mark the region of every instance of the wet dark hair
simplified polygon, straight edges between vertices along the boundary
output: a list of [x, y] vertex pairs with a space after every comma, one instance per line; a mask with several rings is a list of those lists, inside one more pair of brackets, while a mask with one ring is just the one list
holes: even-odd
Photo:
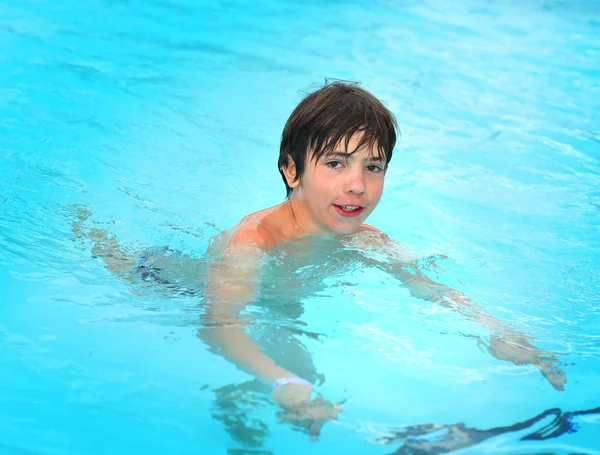
[[[345, 142], [345, 148], [349, 153], [353, 153], [365, 146], [371, 147], [376, 143], [378, 156], [385, 165], [386, 169], [392, 157], [398, 126], [394, 115], [374, 96], [360, 87], [357, 82], [335, 80], [330, 82], [326, 80], [323, 86], [305, 97], [294, 110], [287, 121], [282, 134], [278, 167], [286, 186], [287, 199], [291, 196], [293, 190], [287, 183], [283, 170], [287, 165], [290, 156], [296, 165], [296, 180], [301, 179], [304, 172], [309, 149], [313, 151], [309, 161], [318, 161], [322, 156], [333, 152], [343, 138]], [[355, 133], [364, 133], [356, 150], [352, 151], [347, 150], [350, 139]]]

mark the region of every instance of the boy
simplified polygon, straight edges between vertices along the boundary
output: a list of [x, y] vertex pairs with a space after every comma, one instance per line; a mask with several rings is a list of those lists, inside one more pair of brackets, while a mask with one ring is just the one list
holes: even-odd
[[396, 122], [392, 114], [372, 95], [353, 84], [334, 82], [307, 96], [292, 113], [283, 131], [278, 166], [286, 187], [287, 200], [280, 205], [248, 215], [213, 243], [211, 253], [224, 255], [224, 261], [212, 264], [206, 298], [211, 303], [207, 317], [223, 322], [204, 334], [203, 339], [235, 364], [271, 386], [273, 399], [285, 408], [293, 409], [308, 418], [323, 419], [334, 417], [339, 409], [319, 401], [319, 406], [308, 405], [313, 388], [309, 381], [281, 367], [268, 357], [244, 330], [242, 324], [228, 324], [224, 322], [240, 322], [234, 316], [255, 293], [254, 287], [260, 272], [259, 262], [262, 252], [307, 236], [336, 238], [361, 232], [379, 233], [378, 229], [363, 223], [377, 205], [382, 194], [385, 174], [396, 140]]
[[[396, 142], [396, 122], [392, 113], [372, 95], [354, 84], [335, 81], [308, 95], [292, 113], [283, 130], [278, 166], [286, 187], [287, 200], [280, 205], [248, 215], [213, 243], [213, 253], [222, 254], [224, 259], [211, 265], [206, 300], [211, 303], [205, 316], [217, 324], [203, 332], [202, 338], [229, 360], [272, 388], [272, 398], [283, 407], [293, 411], [292, 418], [317, 422], [313, 430], [318, 432], [319, 422], [336, 416], [340, 409], [322, 400], [310, 401], [313, 385], [295, 372], [282, 367], [264, 352], [245, 330], [238, 312], [253, 298], [260, 268], [261, 253], [307, 237], [340, 239], [355, 235], [362, 247], [398, 251], [397, 246], [377, 228], [363, 223], [377, 206], [383, 191], [385, 174]], [[487, 350], [497, 358], [519, 364], [534, 363], [557, 390], [563, 390], [564, 373], [553, 364], [555, 357], [530, 345], [525, 336], [482, 312], [462, 293], [431, 281], [417, 270], [406, 271], [406, 261], [398, 261], [395, 265], [383, 264], [387, 269], [405, 283], [413, 296], [452, 307], [494, 331]]]
[[[363, 249], [379, 249], [389, 255], [399, 251], [399, 247], [375, 227], [364, 223], [376, 207], [382, 194], [386, 172], [395, 145], [397, 125], [393, 114], [375, 97], [355, 84], [337, 81], [326, 85], [305, 97], [290, 116], [283, 131], [278, 166], [286, 187], [286, 201], [280, 205], [248, 215], [232, 228], [216, 237], [209, 247], [209, 254], [221, 258], [210, 263], [206, 293], [205, 327], [199, 335], [211, 348], [270, 388], [272, 398], [289, 412], [286, 417], [310, 423], [311, 430], [317, 433], [323, 421], [336, 417], [341, 408], [319, 398], [311, 401], [315, 376], [313, 369], [284, 367], [263, 349], [244, 328], [247, 324], [239, 313], [254, 297], [264, 255], [268, 250], [292, 248], [301, 241], [306, 248], [326, 238], [335, 243], [353, 238]], [[557, 390], [562, 390], [565, 380], [564, 373], [554, 365], [555, 357], [530, 345], [526, 337], [478, 309], [464, 294], [432, 281], [404, 259], [380, 264], [403, 282], [414, 296], [450, 307], [494, 331], [487, 350], [497, 358], [519, 364], [533, 363]], [[103, 246], [96, 249], [113, 271], [131, 262], [105, 235]], [[176, 269], [181, 273], [185, 268], [180, 263], [174, 268], [174, 259], [156, 256], [152, 260], [159, 270]], [[167, 283], [162, 274], [159, 283]]]

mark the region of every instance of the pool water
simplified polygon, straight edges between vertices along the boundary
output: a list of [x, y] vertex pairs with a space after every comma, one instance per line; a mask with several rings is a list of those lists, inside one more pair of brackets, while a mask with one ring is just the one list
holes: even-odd
[[[600, 4], [596, 1], [383, 1], [279, 2], [133, 0], [38, 2], [0, 2], [0, 454], [228, 453], [233, 454], [437, 454], [441, 453], [600, 454], [600, 68]], [[554, 352], [567, 379], [564, 392], [555, 390], [535, 367], [497, 360], [484, 347], [491, 331], [451, 309], [414, 298], [400, 282], [380, 266], [386, 260], [341, 247], [328, 254], [272, 255], [258, 300], [247, 309], [253, 333], [267, 348], [316, 375], [319, 394], [345, 408], [338, 420], [325, 423], [318, 438], [277, 417], [278, 409], [264, 394], [253, 389], [250, 376], [213, 354], [200, 336], [208, 240], [248, 213], [283, 201], [286, 192], [277, 169], [278, 143], [285, 120], [304, 93], [328, 77], [356, 80], [387, 103], [398, 118], [402, 133], [387, 175], [384, 197], [369, 221], [415, 254], [422, 274], [465, 293], [487, 313], [530, 337], [533, 345]], [[165, 245], [196, 265], [198, 288], [188, 282], [177, 289], [116, 277], [93, 251], [94, 241], [73, 231], [83, 210], [89, 214], [83, 229], [110, 233], [131, 256]]]

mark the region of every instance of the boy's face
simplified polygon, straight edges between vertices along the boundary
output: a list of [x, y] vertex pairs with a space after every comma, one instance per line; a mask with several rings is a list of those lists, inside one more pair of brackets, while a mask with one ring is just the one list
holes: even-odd
[[371, 148], [365, 147], [352, 154], [347, 153], [355, 150], [361, 138], [361, 134], [356, 134], [350, 139], [347, 150], [343, 139], [331, 154], [322, 156], [317, 162], [307, 158], [305, 169], [302, 181], [294, 191], [296, 197], [304, 204], [312, 219], [323, 231], [341, 234], [349, 234], [357, 232], [362, 224], [376, 207], [381, 197], [384, 185], [385, 165], [378, 157], [375, 143]]

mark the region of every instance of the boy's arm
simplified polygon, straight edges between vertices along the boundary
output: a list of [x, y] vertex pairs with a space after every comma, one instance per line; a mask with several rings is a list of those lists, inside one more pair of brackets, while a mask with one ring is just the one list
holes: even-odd
[[[253, 300], [256, 292], [256, 283], [260, 273], [261, 259], [265, 249], [272, 248], [265, 233], [253, 226], [242, 226], [231, 240], [230, 248], [221, 261], [210, 262], [206, 298], [206, 311], [203, 316], [205, 324], [200, 331], [200, 336], [213, 350], [266, 384], [270, 384], [281, 378], [297, 378], [295, 374], [280, 367], [269, 357], [262, 353], [258, 345], [246, 334], [244, 327], [247, 323], [240, 315], [247, 303]], [[77, 220], [73, 227], [73, 232], [77, 238], [86, 238], [93, 242], [93, 254], [102, 258], [109, 270], [126, 281], [132, 281], [132, 272], [138, 264], [136, 258], [121, 247], [114, 236], [101, 229], [81, 229], [91, 215], [91, 211], [81, 207], [75, 207]], [[299, 405], [307, 406], [314, 387], [307, 384], [296, 384], [292, 383], [276, 389], [271, 395], [277, 403], [287, 408], [298, 409]], [[326, 406], [311, 406], [315, 409], [305, 410], [312, 417], [333, 418], [337, 413], [326, 412]]]
[[[200, 332], [200, 336], [212, 349], [237, 366], [268, 385], [282, 378], [299, 378], [293, 373], [279, 366], [269, 357], [263, 353], [258, 345], [245, 331], [245, 327], [248, 323], [240, 314], [248, 303], [252, 301], [256, 294], [256, 286], [261, 270], [261, 260], [265, 249], [270, 246], [268, 235], [258, 225], [241, 227], [231, 240], [229, 249], [220, 261], [214, 261], [209, 268], [209, 279], [206, 296], [207, 307], [203, 317], [204, 325]], [[289, 406], [309, 400], [313, 389], [309, 384], [290, 384], [277, 388], [272, 396], [280, 405]]]
[[254, 245], [238, 245], [227, 252], [221, 260], [213, 262], [209, 267], [208, 285], [206, 295], [206, 311], [203, 317], [206, 326], [202, 330], [202, 339], [206, 341], [210, 347], [239, 367], [264, 382], [268, 384], [282, 377], [294, 375], [290, 372], [277, 366], [274, 361], [260, 351], [259, 346], [245, 333], [244, 326], [249, 323], [240, 316], [246, 305], [254, 299], [256, 292], [256, 283], [260, 274], [262, 250]]
[[244, 327], [248, 322], [243, 320], [240, 313], [249, 302], [253, 300], [256, 294], [256, 285], [261, 269], [261, 258], [265, 250], [274, 247], [268, 236], [257, 226], [242, 226], [230, 241], [230, 248], [225, 254], [222, 261], [214, 262], [210, 267], [207, 294], [207, 308], [204, 316], [205, 322], [199, 335], [212, 349], [237, 366], [269, 385], [282, 378], [291, 378], [291, 382], [275, 388], [271, 395], [275, 402], [289, 411], [281, 416], [282, 420], [289, 421], [306, 426], [312, 434], [317, 435], [325, 421], [335, 419], [341, 411], [340, 407], [318, 396], [311, 401], [313, 386], [291, 372], [279, 366], [269, 357], [262, 352], [256, 342], [245, 332]]
[[88, 239], [93, 242], [92, 253], [95, 257], [101, 257], [105, 263], [108, 270], [112, 273], [127, 281], [131, 281], [131, 277], [129, 273], [135, 268], [136, 260], [129, 254], [123, 250], [114, 236], [110, 236], [104, 229], [92, 228], [84, 232], [82, 228], [83, 224], [93, 215], [85, 206], [79, 206], [75, 205], [71, 207], [75, 210], [75, 217], [77, 221], [73, 225], [72, 230], [77, 239]]
[[[566, 379], [564, 372], [555, 365], [556, 357], [551, 353], [537, 348], [529, 343], [529, 337], [483, 311], [480, 306], [471, 301], [465, 294], [457, 290], [435, 282], [425, 275], [415, 266], [405, 261], [398, 260], [384, 266], [406, 286], [413, 297], [433, 302], [455, 310], [466, 317], [489, 329], [493, 332], [487, 349], [490, 354], [501, 360], [506, 360], [518, 365], [527, 364], [534, 364], [556, 390], [563, 390]], [[380, 231], [378, 231], [383, 238], [383, 242], [376, 242], [392, 249], [400, 246]], [[369, 226], [369, 231], [376, 230]]]

